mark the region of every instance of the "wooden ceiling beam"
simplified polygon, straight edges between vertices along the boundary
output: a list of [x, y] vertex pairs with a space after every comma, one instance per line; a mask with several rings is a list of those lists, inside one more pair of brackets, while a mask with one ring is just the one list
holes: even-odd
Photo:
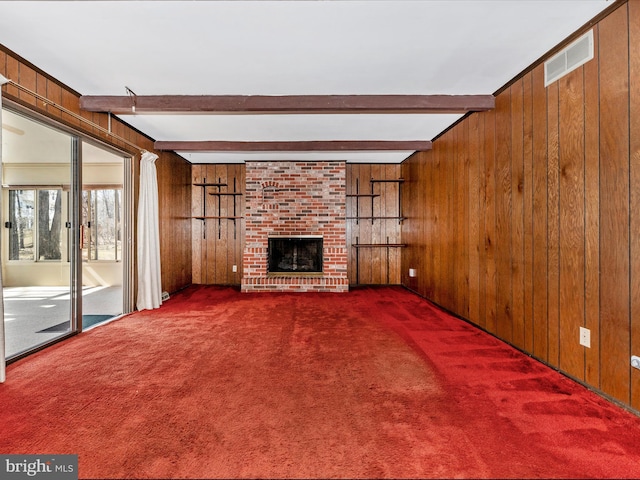
[[248, 152], [291, 151], [400, 151], [419, 151], [430, 150], [432, 146], [432, 141], [261, 141], [244, 142], [238, 141], [155, 141], [154, 146], [155, 150], [182, 151], [219, 152], [224, 151]]
[[115, 114], [192, 113], [215, 113], [260, 114], [279, 113], [283, 114], [326, 113], [461, 113], [490, 110], [495, 107], [495, 97], [491, 95], [300, 95], [269, 96], [215, 95], [130, 95], [128, 96], [80, 96], [80, 106], [82, 110], [94, 112], [110, 112]]

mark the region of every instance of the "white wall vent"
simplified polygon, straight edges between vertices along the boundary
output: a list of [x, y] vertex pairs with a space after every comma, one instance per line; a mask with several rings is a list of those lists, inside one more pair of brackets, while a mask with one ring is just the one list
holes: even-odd
[[594, 52], [593, 29], [585, 34], [544, 63], [545, 75], [545, 87], [594, 58]]

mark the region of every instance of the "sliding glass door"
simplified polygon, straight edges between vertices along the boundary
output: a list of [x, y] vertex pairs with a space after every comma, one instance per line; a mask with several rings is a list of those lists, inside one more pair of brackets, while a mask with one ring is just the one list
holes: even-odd
[[131, 276], [131, 159], [103, 145], [51, 125], [15, 110], [4, 108], [2, 116], [2, 233], [1, 244], [3, 289], [5, 304], [5, 349], [8, 360], [20, 357], [65, 337], [132, 310], [129, 281]]
[[3, 112], [2, 198], [3, 202], [2, 244], [3, 286], [5, 305], [5, 337], [7, 358], [11, 358], [39, 347], [73, 331], [72, 318], [72, 256], [71, 234], [73, 197], [72, 185], [74, 150], [77, 139], [65, 132], [58, 130], [6, 108]]
[[125, 238], [124, 177], [126, 158], [120, 155], [84, 141], [82, 145], [82, 189], [80, 203], [80, 246], [83, 266], [82, 313], [83, 330], [115, 317], [127, 311], [124, 301], [124, 260], [127, 255]]

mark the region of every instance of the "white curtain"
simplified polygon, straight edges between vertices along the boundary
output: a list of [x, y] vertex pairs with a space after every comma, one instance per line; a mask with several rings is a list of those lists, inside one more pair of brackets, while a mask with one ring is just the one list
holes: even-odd
[[[5, 333], [4, 310], [3, 283], [2, 282], [2, 266], [0, 263], [0, 383], [4, 382], [6, 378], [6, 368]], [[2, 128], [0, 128], [0, 178], [2, 171]], [[0, 127], [2, 123], [2, 93], [0, 90]], [[0, 75], [0, 87], [9, 81], [4, 76]], [[3, 205], [0, 199], [0, 207]]]
[[158, 156], [149, 152], [144, 152], [141, 157], [140, 170], [140, 181], [137, 232], [137, 260], [138, 282], [137, 305], [138, 310], [159, 308], [162, 303], [159, 227], [157, 178], [155, 162]]

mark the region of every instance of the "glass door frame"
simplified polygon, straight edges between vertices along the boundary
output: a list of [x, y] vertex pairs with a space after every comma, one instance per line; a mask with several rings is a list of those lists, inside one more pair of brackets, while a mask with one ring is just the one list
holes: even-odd
[[29, 119], [57, 130], [70, 136], [71, 140], [69, 218], [69, 230], [70, 298], [70, 330], [52, 340], [35, 346], [8, 359], [7, 364], [11, 363], [82, 332], [82, 291], [83, 287], [82, 274], [83, 267], [81, 243], [82, 201], [82, 143], [86, 142], [115, 154], [123, 158], [124, 177], [122, 197], [122, 232], [124, 240], [122, 244], [123, 284], [123, 314], [134, 311], [133, 286], [134, 272], [132, 267], [134, 258], [133, 253], [134, 246], [133, 235], [133, 193], [133, 155], [76, 130], [55, 120], [14, 102], [3, 98], [2, 108], [12, 111]]
[[71, 225], [70, 232], [70, 289], [71, 299], [70, 332], [74, 334], [82, 332], [82, 255], [80, 241], [81, 204], [82, 186], [82, 139], [76, 135], [72, 135], [71, 141], [72, 145], [71, 173], [70, 200], [70, 216], [69, 220]]

